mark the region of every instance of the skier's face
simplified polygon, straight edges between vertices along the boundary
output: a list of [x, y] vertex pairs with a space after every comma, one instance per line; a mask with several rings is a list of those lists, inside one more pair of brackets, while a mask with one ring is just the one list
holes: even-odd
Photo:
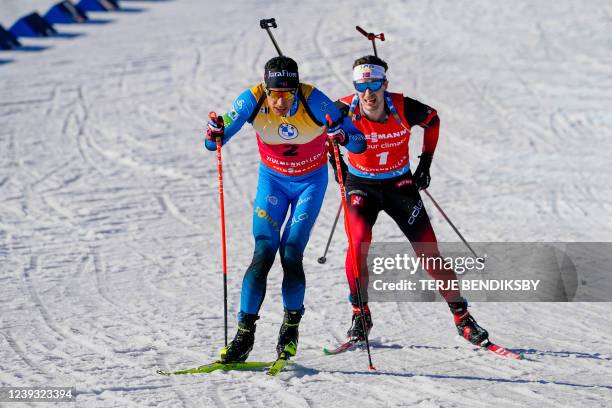
[[[359, 80], [356, 85], [370, 83], [374, 86], [367, 87], [363, 92], [356, 88], [359, 98], [361, 108], [367, 113], [374, 114], [384, 109], [384, 93], [387, 88], [388, 83], [385, 79], [382, 83], [382, 86], [376, 86], [378, 81], [366, 80]], [[371, 89], [375, 89], [379, 88], [374, 91]]]
[[267, 95], [267, 99], [268, 105], [271, 109], [273, 113], [279, 116], [285, 116], [289, 111], [292, 105], [295, 98], [296, 93], [296, 89], [290, 88], [271, 88], [266, 91]]

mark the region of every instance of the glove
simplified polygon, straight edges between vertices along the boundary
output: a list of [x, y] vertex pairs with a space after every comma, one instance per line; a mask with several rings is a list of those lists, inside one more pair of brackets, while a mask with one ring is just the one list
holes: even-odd
[[423, 152], [420, 157], [419, 163], [413, 175], [413, 181], [416, 186], [419, 190], [428, 188], [430, 183], [431, 179], [429, 171], [433, 158], [433, 154], [429, 153]]
[[207, 130], [206, 134], [207, 136], [207, 140], [211, 141], [215, 143], [223, 137], [224, 131], [224, 124], [223, 117], [219, 116], [214, 117], [210, 118], [207, 124]]
[[337, 126], [328, 127], [327, 130], [327, 139], [333, 143], [338, 143], [339, 145], [343, 145], [345, 144], [347, 140], [345, 131], [341, 128], [340, 124], [335, 125]]

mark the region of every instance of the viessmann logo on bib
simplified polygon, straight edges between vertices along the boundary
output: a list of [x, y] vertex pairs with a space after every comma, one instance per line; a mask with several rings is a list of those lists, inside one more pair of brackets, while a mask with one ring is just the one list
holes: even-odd
[[280, 125], [278, 129], [278, 133], [280, 137], [286, 140], [290, 140], [295, 139], [298, 135], [298, 131], [296, 127], [290, 124], [284, 123]]
[[368, 140], [372, 142], [372, 143], [376, 143], [379, 141], [383, 141], [388, 139], [392, 139], [402, 137], [406, 135], [408, 131], [406, 129], [402, 129], [402, 130], [396, 132], [390, 133], [379, 133], [373, 132], [369, 134], [366, 135], [366, 140]]

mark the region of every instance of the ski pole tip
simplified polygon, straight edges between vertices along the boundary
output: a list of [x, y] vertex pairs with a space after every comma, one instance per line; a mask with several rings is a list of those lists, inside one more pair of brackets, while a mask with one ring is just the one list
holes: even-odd
[[377, 371], [377, 370], [371, 363], [368, 368], [368, 370], [372, 372]]
[[326, 261], [326, 257], [321, 257], [319, 258], [318, 259], [318, 263], [320, 264], [324, 264]]

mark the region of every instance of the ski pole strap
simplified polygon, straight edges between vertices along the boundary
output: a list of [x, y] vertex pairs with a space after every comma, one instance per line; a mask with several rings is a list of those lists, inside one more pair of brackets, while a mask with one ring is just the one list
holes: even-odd
[[355, 93], [351, 102], [351, 104], [348, 113], [348, 117], [353, 121], [357, 120], [359, 118], [354, 117], [354, 112], [359, 103], [359, 98], [357, 93]]
[[394, 105], [391, 97], [389, 93], [385, 91], [384, 93], [384, 97], [388, 107], [391, 113], [399, 124], [405, 127], [401, 118]]

